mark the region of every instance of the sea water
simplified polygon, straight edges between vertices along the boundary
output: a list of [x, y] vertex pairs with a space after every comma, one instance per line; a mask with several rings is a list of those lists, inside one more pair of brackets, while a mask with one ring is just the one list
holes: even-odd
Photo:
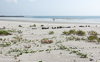
[[[26, 16], [22, 17], [0, 17], [0, 19], [9, 20], [16, 20], [21, 21], [19, 20], [24, 21], [49, 21], [62, 22], [70, 22], [83, 23], [100, 23], [100, 16]], [[54, 19], [56, 20], [53, 20]]]

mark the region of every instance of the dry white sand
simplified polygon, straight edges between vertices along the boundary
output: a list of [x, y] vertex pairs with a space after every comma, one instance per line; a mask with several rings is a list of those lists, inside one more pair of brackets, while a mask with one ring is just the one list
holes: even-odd
[[[5, 39], [7, 40], [3, 41], [0, 41], [0, 43], [5, 42], [10, 42], [12, 40], [16, 40], [13, 37], [17, 36], [14, 34], [20, 35], [18, 36], [22, 35], [22, 38], [25, 40], [20, 40], [22, 41], [15, 43], [17, 44], [11, 44], [11, 46], [4, 47], [0, 47], [0, 51], [2, 51], [2, 53], [0, 55], [0, 62], [40, 62], [38, 61], [46, 62], [100, 62], [100, 44], [95, 43], [93, 42], [81, 41], [83, 40], [78, 41], [72, 40], [70, 41], [66, 41], [66, 37], [68, 37], [70, 36], [62, 35], [63, 30], [64, 31], [68, 31], [72, 29], [78, 30], [82, 30], [86, 32], [89, 31], [93, 30], [94, 31], [98, 32], [100, 35], [100, 24], [86, 23], [70, 23], [64, 22], [66, 23], [62, 22], [35, 22], [37, 21], [33, 22], [21, 21], [0, 20], [0, 28], [1, 30], [4, 26], [5, 28], [5, 30], [13, 30], [17, 31], [20, 30], [24, 32], [20, 33], [16, 32], [12, 32], [11, 31], [12, 35], [4, 36], [0, 36], [0, 38]], [[29, 51], [34, 50], [32, 51], [36, 51], [38, 52], [32, 53], [22, 53], [24, 54], [17, 56], [19, 57], [15, 57], [13, 56], [19, 54], [19, 52], [13, 52], [9, 53], [7, 52], [12, 50], [10, 49], [16, 49], [25, 50], [25, 49]], [[54, 43], [48, 44], [41, 44], [40, 40], [44, 38], [48, 38], [54, 41], [52, 42]], [[75, 50], [81, 52], [79, 53], [87, 54], [87, 57], [89, 58], [81, 58], [81, 56], [80, 56], [75, 53], [70, 54], [71, 50], [73, 51]], [[62, 45], [70, 49], [70, 51], [65, 50], [67, 49], [61, 50], [60, 50], [58, 46]], [[64, 28], [56, 29], [52, 29], [52, 27], [58, 27], [56, 26], [61, 26], [66, 27], [70, 26], [72, 28]], [[44, 27], [49, 27], [49, 29], [41, 29], [41, 25], [44, 25]], [[54, 31], [54, 34], [52, 35], [48, 35], [49, 31]], [[36, 27], [30, 27], [30, 25], [33, 25], [36, 24]], [[82, 25], [83, 26], [91, 26], [89, 27], [78, 27]], [[25, 48], [25, 46], [32, 46], [29, 48]], [[76, 36], [74, 37], [81, 37], [81, 36], [74, 35]], [[82, 37], [86, 38], [87, 38], [88, 35]], [[50, 51], [46, 51], [47, 49], [51, 49]], [[61, 41], [61, 43], [56, 43], [59, 41]], [[41, 50], [45, 50], [41, 52], [39, 52]], [[23, 27], [18, 27], [20, 25]], [[78, 49], [72, 49], [75, 48], [76, 47]], [[55, 48], [59, 50], [54, 50]], [[73, 48], [71, 48], [72, 46]], [[99, 38], [99, 35], [98, 36]], [[91, 61], [90, 60], [91, 58]]]

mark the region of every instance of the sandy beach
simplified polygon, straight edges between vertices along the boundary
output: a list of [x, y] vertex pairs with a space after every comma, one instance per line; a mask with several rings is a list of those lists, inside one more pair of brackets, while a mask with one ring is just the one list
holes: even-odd
[[[97, 36], [99, 39], [100, 37], [100, 24], [92, 23], [77, 23], [59, 22], [54, 22], [36, 21], [28, 21], [6, 20], [0, 20], [0, 30], [4, 30], [9, 32], [11, 34], [9, 35], [0, 35], [0, 62], [100, 62], [100, 42], [95, 41], [95, 40], [92, 42], [89, 41], [88, 38], [90, 35], [89, 36], [88, 31], [96, 31], [98, 33]], [[70, 31], [71, 30], [77, 30], [75, 31], [81, 30], [85, 32], [86, 34], [81, 36], [76, 34], [69, 34], [67, 35], [62, 32], [66, 31]]]

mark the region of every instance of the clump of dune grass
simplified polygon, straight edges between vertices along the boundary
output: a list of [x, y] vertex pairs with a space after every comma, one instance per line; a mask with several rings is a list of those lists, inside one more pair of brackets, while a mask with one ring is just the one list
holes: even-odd
[[95, 31], [91, 31], [93, 30], [89, 31], [88, 30], [88, 34], [92, 36], [97, 36], [99, 34]]
[[2, 41], [2, 38], [0, 38], [0, 41]]
[[11, 33], [9, 33], [9, 32], [4, 30], [0, 30], [0, 35], [11, 35]]
[[16, 31], [20, 34], [24, 32], [20, 30]]
[[43, 61], [38, 61], [41, 62]]
[[83, 36], [87, 34], [83, 31], [81, 30], [77, 30], [79, 31], [76, 31], [76, 34], [80, 36]]
[[76, 32], [74, 28], [73, 30], [69, 30], [69, 34], [74, 34], [75, 36]]
[[60, 46], [59, 47], [60, 50], [64, 50], [68, 48], [62, 45]]
[[98, 42], [100, 43], [100, 38], [98, 38], [97, 41]]
[[67, 31], [64, 31], [61, 33], [66, 34]]
[[31, 27], [36, 27], [36, 24], [32, 25], [29, 26]]
[[49, 34], [54, 34], [54, 32], [52, 31], [50, 31]]
[[78, 37], [76, 37], [75, 41], [79, 41], [81, 39]]
[[18, 25], [18, 27], [23, 27], [20, 25]]
[[81, 39], [82, 40], [86, 40], [83, 36]]
[[53, 40], [50, 40], [45, 38], [41, 40], [41, 44], [42, 42], [43, 44], [46, 43], [46, 44], [53, 43]]
[[99, 37], [96, 36], [91, 36], [87, 37], [88, 39], [88, 41], [93, 42]]
[[42, 28], [44, 25], [41, 25]]
[[13, 37], [14, 39], [20, 42], [22, 39], [22, 35], [15, 35], [17, 36]]
[[67, 40], [74, 40], [76, 38], [72, 37], [66, 37]]
[[43, 52], [45, 50], [39, 50], [39, 52]]
[[69, 32], [65, 31], [61, 33], [68, 35], [72, 34], [75, 35], [75, 34], [81, 36], [87, 35], [86, 34], [84, 31], [80, 30], [76, 31], [75, 29], [71, 30], [67, 31]]
[[61, 32], [65, 35], [68, 35], [71, 34], [67, 31], [66, 31]]
[[75, 36], [76, 31], [73, 29], [74, 30], [65, 31], [61, 32], [65, 35], [67, 35], [74, 34]]
[[35, 27], [36, 27], [36, 24], [32, 25]]

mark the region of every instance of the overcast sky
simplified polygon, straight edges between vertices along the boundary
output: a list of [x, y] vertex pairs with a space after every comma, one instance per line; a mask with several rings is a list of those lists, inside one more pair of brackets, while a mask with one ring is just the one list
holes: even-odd
[[41, 16], [100, 16], [100, 0], [0, 0], [0, 15], [26, 15]]

